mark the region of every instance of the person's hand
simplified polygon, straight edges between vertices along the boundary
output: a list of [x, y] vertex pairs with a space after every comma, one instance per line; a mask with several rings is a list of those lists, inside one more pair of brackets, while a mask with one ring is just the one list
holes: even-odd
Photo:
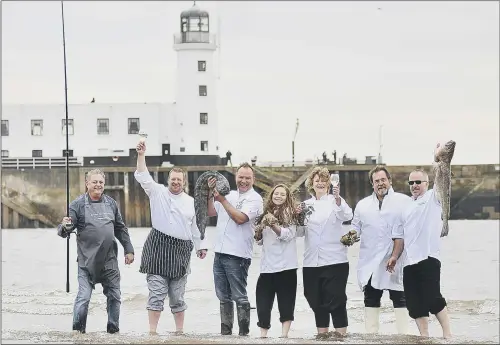
[[210, 177], [208, 180], [208, 185], [209, 189], [214, 189], [216, 185], [216, 181], [215, 177]]
[[395, 272], [394, 271], [394, 268], [396, 264], [397, 260], [397, 258], [393, 256], [391, 256], [388, 261], [386, 266], [386, 270], [391, 273]]
[[139, 155], [144, 155], [146, 150], [146, 146], [145, 142], [141, 141], [140, 140], [136, 147], [136, 150]]
[[200, 249], [202, 250], [198, 250], [197, 253], [198, 258], [203, 259], [206, 257], [207, 251], [206, 249]]
[[302, 212], [302, 208], [301, 204], [298, 204], [295, 209], [295, 213], [298, 214], [300, 214]]
[[134, 261], [134, 254], [130, 253], [129, 253], [125, 255], [125, 264], [128, 265], [132, 264]]

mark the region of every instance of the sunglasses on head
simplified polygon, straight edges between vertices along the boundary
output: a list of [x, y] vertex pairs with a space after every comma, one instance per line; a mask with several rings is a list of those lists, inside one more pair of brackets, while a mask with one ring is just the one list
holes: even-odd
[[428, 181], [417, 180], [413, 180], [415, 181], [408, 181], [408, 183], [411, 187], [414, 184], [420, 185], [420, 184]]

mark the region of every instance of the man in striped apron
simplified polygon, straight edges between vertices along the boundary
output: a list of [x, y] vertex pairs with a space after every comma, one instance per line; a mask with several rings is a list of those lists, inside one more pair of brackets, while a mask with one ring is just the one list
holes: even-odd
[[137, 169], [135, 173], [135, 177], [150, 199], [152, 229], [149, 234], [144, 244], [141, 259], [140, 272], [147, 274], [146, 278], [149, 291], [147, 307], [149, 320], [150, 334], [156, 335], [159, 318], [164, 308], [164, 301], [168, 294], [170, 308], [174, 318], [177, 333], [183, 333], [184, 313], [187, 308], [184, 298], [187, 277], [190, 272], [190, 260], [193, 247], [196, 247], [198, 257], [204, 260], [207, 250], [200, 237], [200, 232], [197, 226], [195, 218], [194, 199], [183, 191], [187, 182], [186, 174], [182, 169], [174, 168], [169, 172], [168, 183], [168, 188], [154, 181], [146, 167], [145, 156], [146, 144], [141, 140], [137, 146]]

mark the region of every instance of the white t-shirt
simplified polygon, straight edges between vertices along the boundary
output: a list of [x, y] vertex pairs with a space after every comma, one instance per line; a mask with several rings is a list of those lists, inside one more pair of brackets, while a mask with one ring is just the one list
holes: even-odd
[[216, 231], [216, 238], [214, 251], [218, 253], [233, 255], [239, 257], [251, 259], [253, 254], [254, 230], [254, 222], [256, 217], [263, 212], [263, 199], [253, 188], [244, 193], [240, 193], [237, 191], [232, 191], [226, 196], [226, 200], [235, 208], [248, 216], [249, 221], [243, 224], [239, 225], [233, 221], [220, 202], [214, 202], [214, 207], [218, 216]]
[[434, 189], [430, 189], [423, 195], [416, 199], [412, 200], [403, 212], [404, 242], [404, 266], [416, 264], [426, 259], [430, 256], [439, 260], [440, 256], [440, 237], [442, 228], [441, 211], [441, 205], [437, 197]]

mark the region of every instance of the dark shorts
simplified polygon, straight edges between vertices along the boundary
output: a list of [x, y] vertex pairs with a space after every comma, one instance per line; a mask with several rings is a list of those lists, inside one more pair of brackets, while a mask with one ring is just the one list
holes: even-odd
[[441, 264], [439, 260], [429, 256], [428, 258], [416, 264], [404, 267], [403, 278], [404, 289], [406, 300], [406, 304], [410, 317], [414, 319], [424, 317], [428, 317], [430, 313], [435, 315], [444, 309], [447, 304], [440, 291], [440, 284]]

